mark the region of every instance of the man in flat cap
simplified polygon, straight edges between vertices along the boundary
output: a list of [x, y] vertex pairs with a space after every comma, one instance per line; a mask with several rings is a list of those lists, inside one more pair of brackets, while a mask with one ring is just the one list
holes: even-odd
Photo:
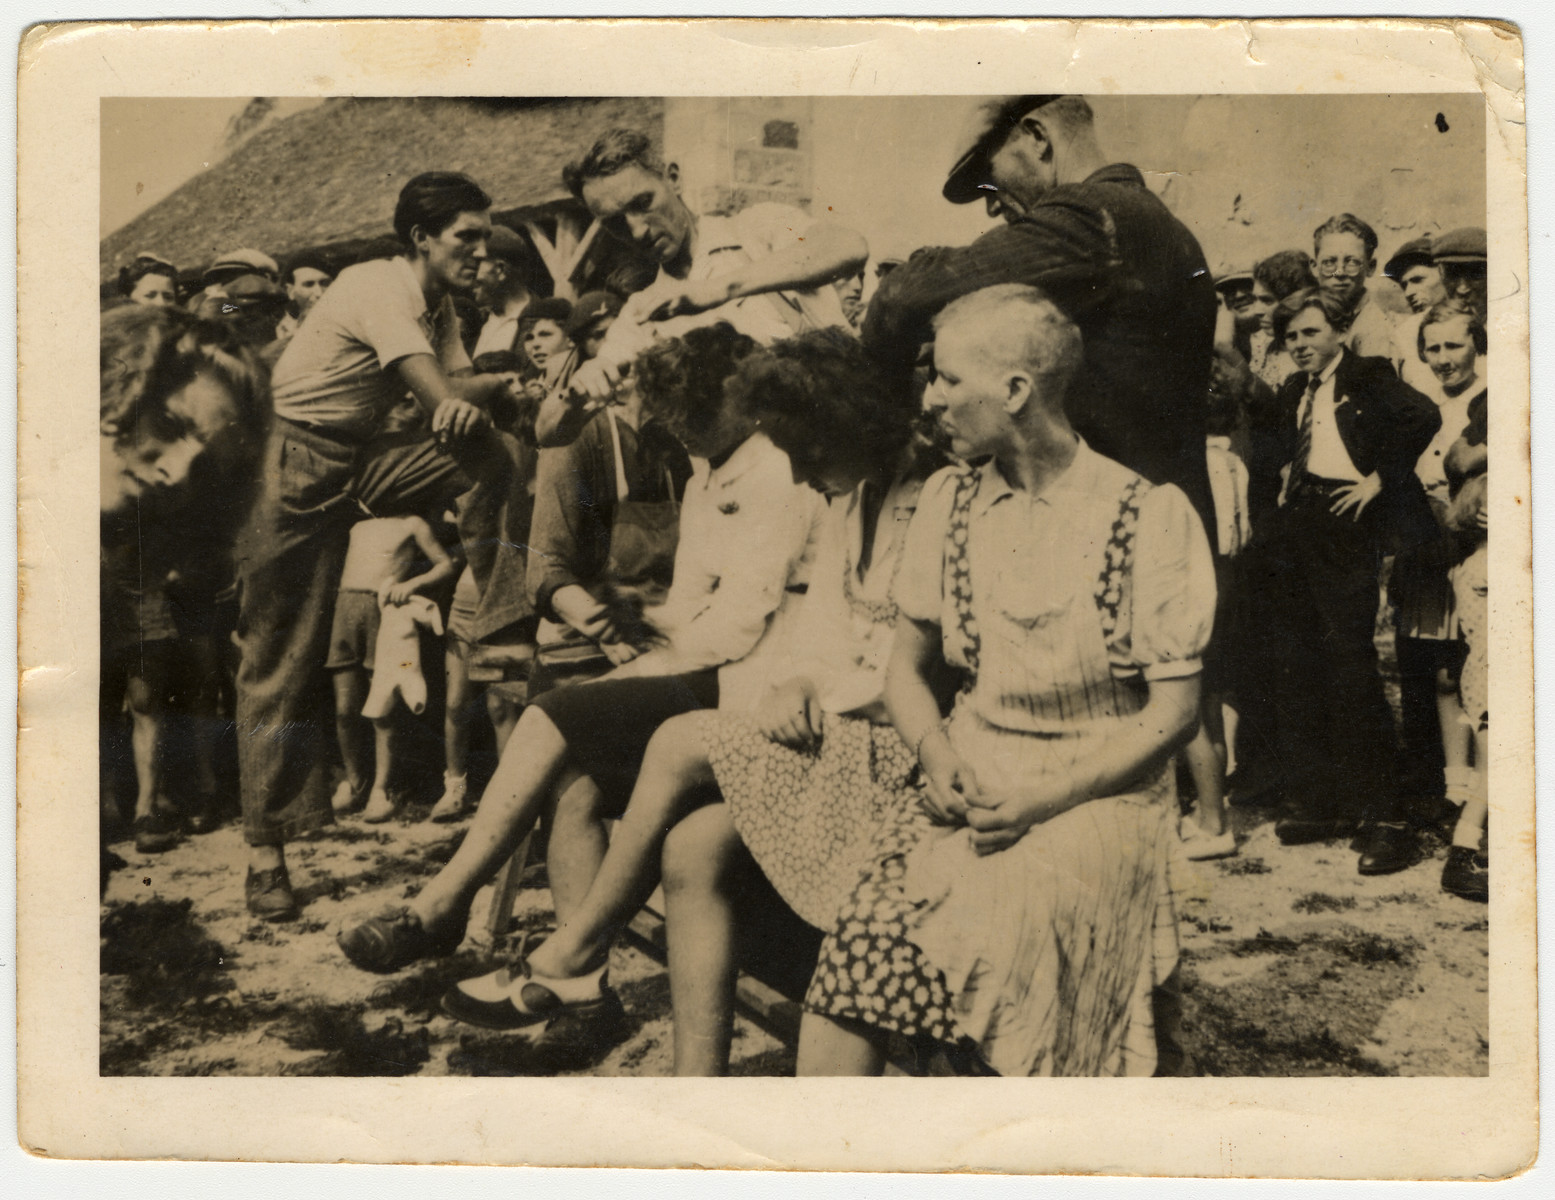
[[991, 215], [1003, 217], [1008, 226], [986, 233], [969, 247], [921, 250], [881, 281], [863, 326], [864, 343], [887, 367], [906, 368], [932, 338], [931, 318], [952, 299], [994, 284], [1020, 281], [1042, 289], [1081, 327], [1086, 360], [1069, 398], [1070, 420], [1093, 448], [1156, 481], [1180, 485], [1212, 528], [1213, 517], [1204, 453], [1205, 410], [1217, 306], [1210, 272], [1194, 235], [1146, 188], [1142, 174], [1132, 165], [1110, 163], [1097, 141], [1090, 105], [1080, 96], [999, 96], [976, 104], [942, 193], [954, 204], [983, 199]]
[[1476, 315], [1482, 324], [1487, 323], [1488, 313], [1487, 269], [1487, 236], [1485, 228], [1465, 227], [1443, 233], [1433, 241], [1433, 259], [1440, 270], [1444, 289], [1449, 299]]
[[276, 342], [283, 342], [292, 336], [308, 313], [329, 287], [338, 271], [335, 263], [319, 250], [306, 250], [290, 258], [279, 280], [286, 290], [287, 312], [276, 329]]
[[486, 258], [480, 265], [475, 287], [476, 300], [488, 314], [473, 349], [472, 358], [488, 353], [517, 350], [520, 318], [535, 297], [534, 289], [544, 269], [537, 253], [521, 235], [504, 225], [493, 223]]
[[1427, 236], [1408, 240], [1389, 258], [1382, 269], [1383, 275], [1398, 286], [1414, 315], [1398, 318], [1396, 341], [1400, 377], [1411, 386], [1439, 403], [1442, 399], [1436, 377], [1416, 351], [1420, 321], [1425, 313], [1446, 298], [1439, 267], [1435, 263], [1431, 238]]

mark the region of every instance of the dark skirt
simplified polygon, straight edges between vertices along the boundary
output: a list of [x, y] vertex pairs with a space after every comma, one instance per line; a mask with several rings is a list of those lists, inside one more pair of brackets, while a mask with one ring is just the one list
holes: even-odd
[[718, 672], [714, 668], [683, 675], [616, 679], [607, 678], [547, 692], [533, 702], [550, 719], [568, 745], [570, 764], [593, 779], [603, 792], [613, 813], [624, 812], [649, 742], [662, 723], [686, 713], [718, 707]]

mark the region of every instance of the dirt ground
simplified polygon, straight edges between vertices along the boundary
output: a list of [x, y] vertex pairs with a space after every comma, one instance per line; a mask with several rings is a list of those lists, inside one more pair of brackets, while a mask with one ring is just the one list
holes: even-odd
[[[660, 963], [635, 946], [618, 946], [610, 970], [627, 1015], [604, 1029], [560, 1021], [536, 1035], [491, 1034], [441, 1016], [437, 999], [452, 982], [487, 969], [498, 953], [483, 930], [488, 893], [478, 898], [469, 936], [457, 955], [382, 978], [357, 971], [344, 960], [333, 939], [338, 929], [411, 894], [451, 856], [464, 827], [431, 825], [423, 806], [384, 826], [345, 823], [289, 850], [292, 878], [305, 910], [294, 924], [269, 925], [249, 919], [242, 898], [245, 852], [238, 829], [229, 826], [156, 856], [137, 855], [129, 841], [112, 847], [126, 863], [111, 876], [102, 910], [101, 1071], [104, 1075], [668, 1075], [671, 1067], [671, 1015], [667, 977]], [[1342, 844], [1280, 847], [1267, 811], [1233, 810], [1242, 844], [1238, 857], [1180, 870], [1184, 1040], [1199, 1073], [1210, 1075], [1481, 1075], [1488, 1072], [1486, 908], [1444, 894], [1438, 885], [1443, 851], [1402, 874], [1368, 880], [1355, 873], [1355, 855]], [[791, 1075], [793, 1048], [742, 1015], [734, 1041], [734, 1074]], [[542, 929], [552, 920], [542, 872], [532, 871], [515, 908], [514, 931]]]

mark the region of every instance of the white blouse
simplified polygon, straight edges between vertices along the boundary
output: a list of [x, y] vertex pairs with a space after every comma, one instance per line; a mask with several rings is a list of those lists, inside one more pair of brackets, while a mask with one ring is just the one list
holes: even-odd
[[809, 590], [795, 623], [794, 642], [797, 652], [791, 677], [807, 677], [815, 684], [823, 711], [854, 714], [884, 723], [883, 688], [895, 630], [894, 589], [907, 533], [924, 484], [920, 478], [896, 481], [887, 492], [879, 508], [869, 570], [861, 577], [858, 568], [864, 537], [863, 486], [830, 502], [820, 523]]
[[672, 585], [664, 604], [651, 612], [654, 624], [667, 635], [668, 643], [646, 655], [637, 669], [641, 674], [668, 675], [720, 667], [720, 708], [750, 708], [765, 690], [774, 663], [784, 661], [788, 629], [810, 574], [814, 527], [823, 507], [817, 492], [793, 482], [788, 458], [763, 434], [756, 433], [716, 469], [703, 459], [693, 459], [693, 474], [684, 493]]

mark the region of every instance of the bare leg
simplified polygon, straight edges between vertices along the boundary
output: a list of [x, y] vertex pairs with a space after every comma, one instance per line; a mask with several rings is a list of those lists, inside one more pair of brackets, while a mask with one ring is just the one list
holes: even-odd
[[1240, 714], [1234, 702], [1223, 701], [1221, 708], [1222, 727], [1224, 735], [1222, 746], [1222, 752], [1226, 767], [1227, 777], [1236, 769], [1235, 753], [1236, 735]]
[[372, 749], [369, 740], [368, 720], [360, 714], [367, 695], [367, 673], [359, 668], [343, 668], [333, 672], [333, 685], [337, 734], [347, 781], [353, 794], [360, 796], [366, 789], [373, 774]]
[[564, 922], [573, 919], [595, 880], [606, 855], [608, 840], [602, 812], [602, 793], [592, 779], [569, 768], [555, 786], [557, 801], [549, 819], [550, 832], [547, 850], [547, 870], [557, 921]]
[[807, 1011], [802, 1016], [795, 1074], [801, 1077], [830, 1076], [879, 1076], [884, 1069], [884, 1033], [861, 1022], [844, 1022]]
[[132, 735], [132, 749], [137, 785], [137, 794], [134, 812], [135, 818], [148, 817], [161, 790], [163, 713], [162, 700], [154, 681], [139, 675], [131, 675], [127, 684], [127, 697], [131, 715]]
[[376, 718], [372, 721], [375, 755], [374, 771], [372, 787], [374, 791], [387, 791], [393, 770], [393, 717]]
[[706, 760], [698, 721], [679, 718], [663, 725], [649, 744], [628, 809], [616, 829], [598, 875], [575, 918], [564, 922], [558, 932], [528, 958], [535, 975], [558, 979], [584, 975], [599, 967], [607, 958], [616, 935], [652, 892], [658, 881], [659, 860], [666, 835], [678, 821], [703, 802], [696, 785], [713, 781]]
[[722, 1076], [727, 1073], [733, 1024], [734, 993], [737, 970], [735, 947], [735, 911], [731, 886], [742, 868], [754, 869], [754, 864], [734, 828], [726, 805], [708, 805], [681, 821], [666, 838], [663, 855], [663, 881], [665, 889], [669, 968], [674, 1017], [674, 1073], [680, 1077]]
[[1471, 799], [1475, 790], [1474, 783], [1475, 769], [1469, 765], [1470, 750], [1474, 743], [1474, 732], [1467, 718], [1458, 695], [1458, 682], [1449, 671], [1439, 670], [1436, 679], [1436, 702], [1443, 749], [1446, 800], [1459, 805]]
[[1478, 850], [1488, 811], [1488, 791], [1485, 774], [1485, 756], [1488, 752], [1488, 738], [1484, 732], [1472, 731], [1476, 762], [1474, 783], [1455, 828], [1453, 839], [1454, 845]]
[[499, 694], [494, 690], [488, 689], [486, 696], [486, 703], [488, 715], [493, 727], [497, 751], [500, 756], [515, 728], [521, 712], [521, 706]]
[[444, 657], [447, 683], [444, 726], [446, 771], [449, 776], [461, 777], [465, 776], [468, 760], [470, 711], [473, 688], [468, 677], [468, 662], [455, 648], [451, 637]]
[[1225, 763], [1222, 735], [1218, 718], [1219, 701], [1217, 697], [1206, 697], [1198, 730], [1184, 750], [1184, 755], [1198, 795], [1197, 822], [1206, 834], [1217, 837], [1223, 834], [1226, 828], [1225, 799]]
[[511, 854], [538, 817], [567, 761], [567, 745], [557, 729], [540, 708], [532, 706], [525, 710], [501, 759], [469, 829], [455, 855], [408, 906], [428, 931], [464, 916], [475, 895]]

